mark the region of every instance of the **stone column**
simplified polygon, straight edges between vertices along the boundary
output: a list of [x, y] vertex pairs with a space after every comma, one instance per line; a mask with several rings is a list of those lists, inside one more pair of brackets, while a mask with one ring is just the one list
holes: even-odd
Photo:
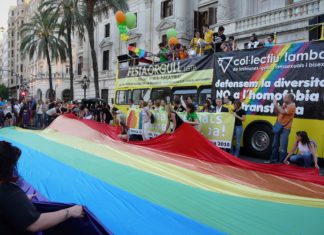
[[230, 7], [229, 0], [220, 0], [218, 1], [217, 12], [217, 24], [222, 24], [222, 23], [227, 21], [230, 20]]
[[191, 22], [193, 14], [193, 12], [189, 12], [189, 10], [187, 10], [191, 8], [191, 0], [174, 0], [173, 2], [174, 6], [173, 10], [173, 14], [175, 17], [176, 25], [176, 29], [178, 33], [178, 38], [182, 38], [189, 39], [190, 41], [191, 31], [193, 30], [188, 30], [189, 22]]
[[154, 21], [152, 11], [153, 10], [152, 7], [153, 7], [152, 0], [146, 0], [144, 1], [145, 5], [145, 22], [146, 20], [145, 29], [145, 34], [147, 34], [147, 37], [144, 42], [145, 46], [145, 50], [152, 52], [153, 50], [153, 44], [152, 46], [153, 40], [153, 29], [154, 31], [153, 23]]

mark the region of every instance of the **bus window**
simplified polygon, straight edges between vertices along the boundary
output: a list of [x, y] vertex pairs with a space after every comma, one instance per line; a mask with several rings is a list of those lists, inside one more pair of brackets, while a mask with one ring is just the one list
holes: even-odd
[[195, 87], [190, 87], [188, 88], [177, 88], [173, 90], [173, 95], [172, 100], [178, 99], [179, 101], [181, 96], [182, 96], [184, 100], [188, 97], [190, 96], [195, 104], [197, 101], [197, 88]]
[[211, 88], [203, 88], [200, 90], [199, 97], [199, 105], [202, 105], [204, 102], [205, 101], [209, 98], [211, 98]]
[[153, 101], [158, 99], [163, 100], [164, 100], [168, 103], [170, 103], [171, 99], [172, 92], [170, 88], [156, 88], [152, 89], [151, 100]]
[[135, 89], [137, 90], [133, 90], [132, 95], [132, 99], [134, 100], [134, 104], [138, 105], [139, 104], [141, 99], [145, 99], [143, 100], [148, 101], [150, 98], [151, 90], [149, 89]]
[[123, 105], [128, 104], [128, 97], [129, 91], [127, 90], [118, 90], [116, 93], [116, 104]]

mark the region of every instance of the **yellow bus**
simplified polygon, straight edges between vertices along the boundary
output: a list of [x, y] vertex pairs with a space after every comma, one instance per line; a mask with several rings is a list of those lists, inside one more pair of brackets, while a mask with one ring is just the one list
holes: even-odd
[[259, 49], [225, 53], [216, 53], [212, 55], [192, 58], [185, 60], [158, 64], [142, 65], [120, 68], [117, 75], [116, 81], [115, 102], [114, 106], [127, 113], [129, 99], [133, 99], [136, 105], [141, 99], [150, 100], [162, 99], [170, 103], [177, 97], [191, 96], [196, 104], [201, 105], [207, 99], [228, 96], [234, 99], [240, 99], [243, 103], [243, 107], [247, 112], [247, 119], [244, 123], [244, 131], [242, 140], [244, 148], [249, 156], [262, 157], [269, 157], [271, 153], [272, 139], [272, 126], [276, 119], [272, 102], [275, 99], [282, 103], [282, 99], [285, 94], [291, 93], [295, 95], [297, 110], [290, 135], [288, 151], [292, 146], [295, 140], [295, 133], [302, 130], [307, 132], [312, 140], [316, 142], [318, 147], [317, 152], [320, 157], [324, 157], [324, 82], [323, 78], [324, 72], [324, 42], [307, 42], [281, 45]]

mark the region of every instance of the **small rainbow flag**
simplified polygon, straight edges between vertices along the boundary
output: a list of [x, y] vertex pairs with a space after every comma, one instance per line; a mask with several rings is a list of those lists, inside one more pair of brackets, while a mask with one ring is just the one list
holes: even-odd
[[183, 124], [173, 135], [167, 134], [145, 142], [125, 143], [117, 138], [120, 129], [89, 120], [80, 120], [71, 115], [58, 117], [50, 127], [43, 131], [31, 131], [13, 127], [0, 129], [0, 139], [11, 142], [23, 151], [18, 168], [19, 174], [41, 194], [51, 201], [86, 205], [106, 227], [112, 233], [118, 235], [175, 235], [258, 234], [301, 234], [324, 235], [324, 178], [320, 177], [317, 170], [313, 168], [306, 169], [283, 165], [266, 165], [243, 161], [217, 148], [189, 125]]
[[149, 53], [144, 50], [136, 47], [130, 46], [128, 46], [128, 51], [134, 52], [139, 58], [143, 58], [147, 57], [148, 54]]

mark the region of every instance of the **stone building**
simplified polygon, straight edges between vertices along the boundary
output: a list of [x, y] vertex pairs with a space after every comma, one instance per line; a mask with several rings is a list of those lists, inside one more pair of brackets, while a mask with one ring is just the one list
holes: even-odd
[[[111, 103], [114, 96], [117, 56], [128, 53], [127, 46], [132, 45], [145, 50], [155, 55], [158, 51], [158, 44], [166, 41], [166, 31], [173, 26], [177, 29], [179, 41], [187, 45], [196, 31], [201, 31], [204, 24], [208, 24], [216, 31], [219, 26], [223, 24], [227, 36], [234, 35], [240, 49], [243, 49], [243, 44], [248, 41], [251, 34], [256, 33], [261, 40], [267, 39], [268, 34], [277, 32], [277, 43], [305, 41], [318, 39], [320, 34], [320, 26], [310, 31], [310, 29], [324, 20], [324, 0], [153, 0], [129, 0], [129, 10], [137, 14], [137, 26], [129, 32], [129, 41], [121, 42], [113, 11], [104, 12], [95, 18], [95, 41], [99, 72], [99, 84], [101, 97]], [[11, 9], [9, 13], [8, 26], [9, 55], [8, 67], [28, 80], [31, 95], [36, 95], [40, 98], [45, 98], [49, 87], [48, 82], [47, 66], [45, 61], [35, 58], [31, 61], [25, 58], [23, 63], [18, 49], [20, 42], [18, 30], [24, 20], [28, 21], [38, 5], [40, 0], [31, 0], [26, 2], [17, 0], [17, 6]], [[74, 92], [76, 100], [84, 97], [84, 93], [81, 87], [82, 78], [86, 76], [91, 81], [90, 86], [86, 93], [88, 97], [95, 97], [91, 55], [87, 35], [84, 39], [75, 38], [73, 42], [74, 48]], [[52, 64], [54, 81], [53, 82], [58, 98], [63, 98], [69, 93], [69, 68], [68, 63]], [[9, 86], [14, 87], [16, 80], [12, 76]]]
[[8, 86], [9, 78], [9, 74], [7, 70], [6, 72], [6, 68], [8, 68], [8, 34], [5, 28], [0, 28], [0, 69], [1, 67], [0, 76], [0, 84], [7, 86]]
[[[99, 66], [101, 97], [111, 102], [114, 95], [115, 80], [117, 61], [117, 56], [127, 53], [127, 45], [134, 45], [153, 53], [158, 51], [158, 43], [162, 41], [166, 42], [166, 30], [174, 26], [179, 33], [178, 37], [182, 43], [188, 44], [195, 31], [202, 31], [203, 24], [208, 24], [216, 31], [221, 24], [226, 28], [225, 35], [235, 35], [239, 48], [243, 50], [243, 44], [249, 41], [250, 34], [255, 33], [264, 41], [270, 33], [277, 32], [277, 43], [284, 43], [313, 40], [319, 38], [320, 26], [310, 31], [313, 26], [323, 21], [324, 17], [320, 16], [324, 13], [324, 0], [202, 0], [129, 0], [129, 10], [137, 14], [137, 27], [130, 31], [130, 39], [127, 43], [119, 41], [119, 34], [114, 15], [112, 11], [102, 15], [96, 19], [96, 32], [95, 39], [97, 47], [96, 49]], [[79, 41], [77, 48], [77, 54], [78, 62], [75, 67], [83, 68], [78, 73], [76, 82], [79, 84], [83, 76], [89, 77], [93, 82], [92, 66], [90, 52], [87, 41]], [[76, 96], [80, 98], [84, 95], [80, 85], [76, 85]], [[92, 82], [88, 91], [88, 96], [94, 96], [94, 86]]]

